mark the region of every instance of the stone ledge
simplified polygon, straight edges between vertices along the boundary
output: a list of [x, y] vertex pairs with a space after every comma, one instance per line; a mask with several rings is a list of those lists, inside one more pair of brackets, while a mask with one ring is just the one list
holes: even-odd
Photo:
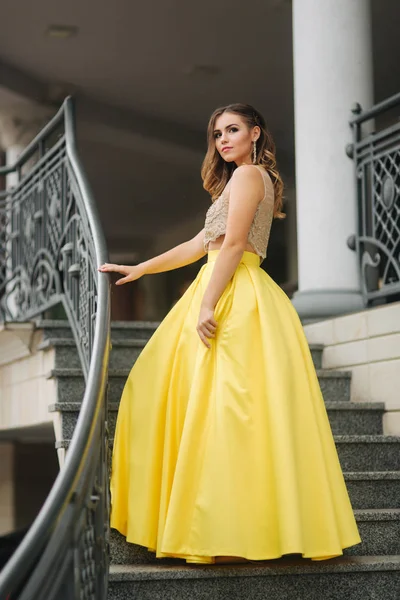
[[362, 556], [340, 557], [318, 562], [305, 558], [285, 558], [271, 559], [267, 561], [260, 561], [259, 565], [252, 564], [226, 565], [221, 564], [188, 566], [144, 565], [110, 565], [110, 581], [117, 581], [159, 579], [191, 579], [217, 577], [260, 576], [314, 573], [376, 571], [400, 571], [400, 556], [394, 556]]
[[0, 366], [8, 364], [20, 359], [30, 356], [33, 352], [33, 345], [35, 330], [34, 323], [30, 322], [23, 323], [13, 322], [0, 322]]

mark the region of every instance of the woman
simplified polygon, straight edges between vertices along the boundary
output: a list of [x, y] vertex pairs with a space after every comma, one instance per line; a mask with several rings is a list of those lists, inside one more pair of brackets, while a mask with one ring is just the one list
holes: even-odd
[[207, 212], [204, 229], [192, 239], [135, 267], [105, 264], [99, 270], [123, 273], [117, 284], [124, 284], [147, 274], [171, 270], [195, 262], [207, 253], [207, 260], [188, 289], [165, 317], [132, 368], [122, 394], [115, 435], [111, 479], [112, 506], [110, 523], [131, 541], [155, 552], [157, 557], [178, 557], [195, 564], [273, 559], [293, 552], [318, 561], [343, 554], [342, 549], [361, 542], [308, 345], [300, 321], [289, 299], [259, 265], [265, 256], [273, 217], [282, 218], [282, 181], [276, 168], [274, 144], [260, 113], [247, 104], [232, 104], [214, 111], [208, 124], [208, 150], [202, 166], [203, 185], [214, 201]]

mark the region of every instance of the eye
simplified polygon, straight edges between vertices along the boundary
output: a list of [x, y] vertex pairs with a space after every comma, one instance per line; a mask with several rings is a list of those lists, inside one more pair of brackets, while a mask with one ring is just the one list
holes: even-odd
[[[235, 132], [238, 131], [237, 127], [232, 127], [228, 130], [231, 132], [231, 131]], [[214, 136], [215, 139], [221, 134], [217, 133]]]

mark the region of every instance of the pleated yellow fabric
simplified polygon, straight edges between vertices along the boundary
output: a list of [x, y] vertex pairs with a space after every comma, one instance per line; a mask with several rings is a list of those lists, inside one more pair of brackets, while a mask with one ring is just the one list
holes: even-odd
[[111, 480], [111, 526], [126, 536], [127, 541], [153, 549], [157, 557], [174, 556], [193, 562], [215, 563], [215, 556], [238, 556], [253, 560], [274, 559], [286, 554], [299, 553], [306, 558], [322, 560], [343, 554], [342, 549], [361, 542], [308, 345], [298, 316], [287, 296], [261, 267], [257, 254], [246, 251], [216, 306], [217, 333], [209, 349], [202, 343], [196, 330], [201, 302], [219, 251], [212, 249], [194, 281], [160, 324], [134, 364], [122, 393], [115, 434]]

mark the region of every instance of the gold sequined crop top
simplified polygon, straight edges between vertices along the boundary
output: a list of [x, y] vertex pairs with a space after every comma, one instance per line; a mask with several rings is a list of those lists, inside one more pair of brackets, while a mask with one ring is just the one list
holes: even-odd
[[[258, 204], [248, 235], [248, 241], [258, 255], [263, 259], [266, 257], [269, 238], [273, 216], [274, 208], [274, 187], [267, 172], [261, 165], [252, 165], [261, 171], [263, 177], [265, 193], [263, 198]], [[230, 178], [222, 193], [210, 206], [206, 214], [204, 230], [204, 251], [208, 251], [209, 242], [214, 240], [226, 233], [226, 229], [228, 212]]]

